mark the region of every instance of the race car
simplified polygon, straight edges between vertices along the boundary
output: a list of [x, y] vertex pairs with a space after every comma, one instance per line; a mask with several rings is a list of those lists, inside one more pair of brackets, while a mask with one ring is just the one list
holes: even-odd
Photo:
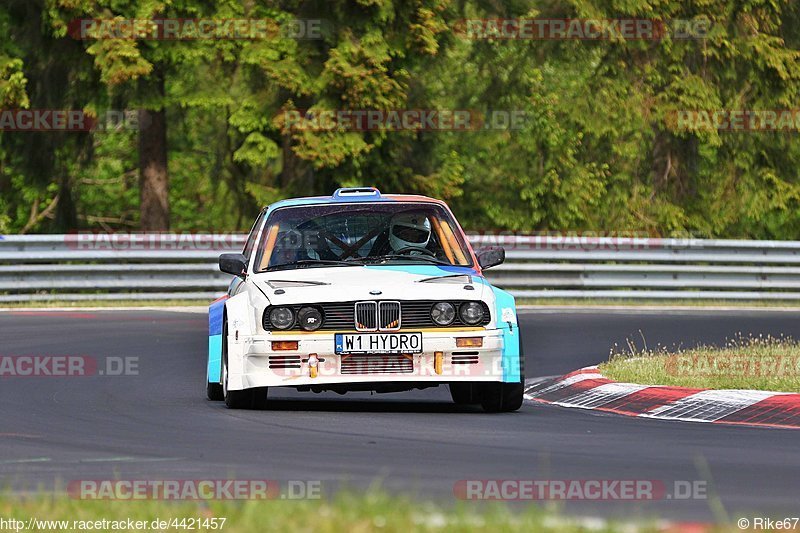
[[265, 408], [270, 388], [291, 387], [300, 391], [345, 393], [351, 391], [395, 392], [447, 385], [454, 403], [481, 405], [488, 413], [519, 410], [523, 400], [524, 368], [514, 296], [491, 285], [482, 271], [505, 261], [505, 250], [495, 246], [474, 251], [448, 206], [443, 201], [416, 195], [383, 195], [375, 187], [337, 189], [332, 196], [283, 200], [266, 207], [257, 217], [241, 253], [225, 253], [218, 258], [220, 271], [234, 275], [226, 295], [210, 304], [207, 373], [207, 397], [234, 409]]

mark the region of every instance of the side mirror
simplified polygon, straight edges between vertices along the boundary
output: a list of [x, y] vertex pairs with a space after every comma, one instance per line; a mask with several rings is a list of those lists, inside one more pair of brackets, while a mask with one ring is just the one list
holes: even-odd
[[489, 247], [483, 248], [477, 251], [477, 256], [478, 262], [482, 269], [486, 269], [502, 264], [505, 260], [505, 251], [503, 247], [491, 246]]
[[247, 272], [247, 259], [242, 253], [226, 253], [219, 256], [219, 269], [223, 272], [237, 276], [244, 277]]

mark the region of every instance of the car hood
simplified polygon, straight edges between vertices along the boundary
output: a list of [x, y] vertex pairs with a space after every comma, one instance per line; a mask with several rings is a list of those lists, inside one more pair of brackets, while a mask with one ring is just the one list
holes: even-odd
[[[486, 288], [485, 281], [472, 268], [429, 265], [373, 265], [367, 266], [309, 268], [261, 273], [252, 276], [251, 281], [260, 288], [273, 305], [300, 303], [314, 303], [376, 299], [385, 300], [438, 300], [443, 299], [484, 300]], [[474, 290], [466, 290], [465, 286], [471, 286]]]

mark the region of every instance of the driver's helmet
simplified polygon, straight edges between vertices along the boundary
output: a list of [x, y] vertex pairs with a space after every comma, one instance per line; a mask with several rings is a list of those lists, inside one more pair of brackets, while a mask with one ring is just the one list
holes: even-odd
[[427, 217], [423, 215], [410, 213], [401, 213], [394, 216], [391, 222], [390, 227], [389, 239], [392, 249], [397, 252], [409, 247], [423, 248], [427, 246], [431, 235], [431, 224]]

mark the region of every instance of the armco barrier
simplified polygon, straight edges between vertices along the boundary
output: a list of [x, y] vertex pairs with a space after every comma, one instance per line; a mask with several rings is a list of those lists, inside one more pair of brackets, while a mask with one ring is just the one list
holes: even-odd
[[[473, 246], [502, 245], [508, 250], [506, 263], [487, 271], [487, 276], [496, 284], [523, 298], [723, 299], [728, 300], [800, 300], [800, 241], [748, 241], [742, 240], [569, 238], [558, 236], [469, 236]], [[245, 235], [200, 235], [131, 234], [129, 240], [82, 239], [81, 235], [0, 235], [0, 302], [59, 300], [153, 300], [176, 299], [209, 300], [223, 294], [231, 276], [219, 272], [216, 259], [221, 252], [241, 250]]]

